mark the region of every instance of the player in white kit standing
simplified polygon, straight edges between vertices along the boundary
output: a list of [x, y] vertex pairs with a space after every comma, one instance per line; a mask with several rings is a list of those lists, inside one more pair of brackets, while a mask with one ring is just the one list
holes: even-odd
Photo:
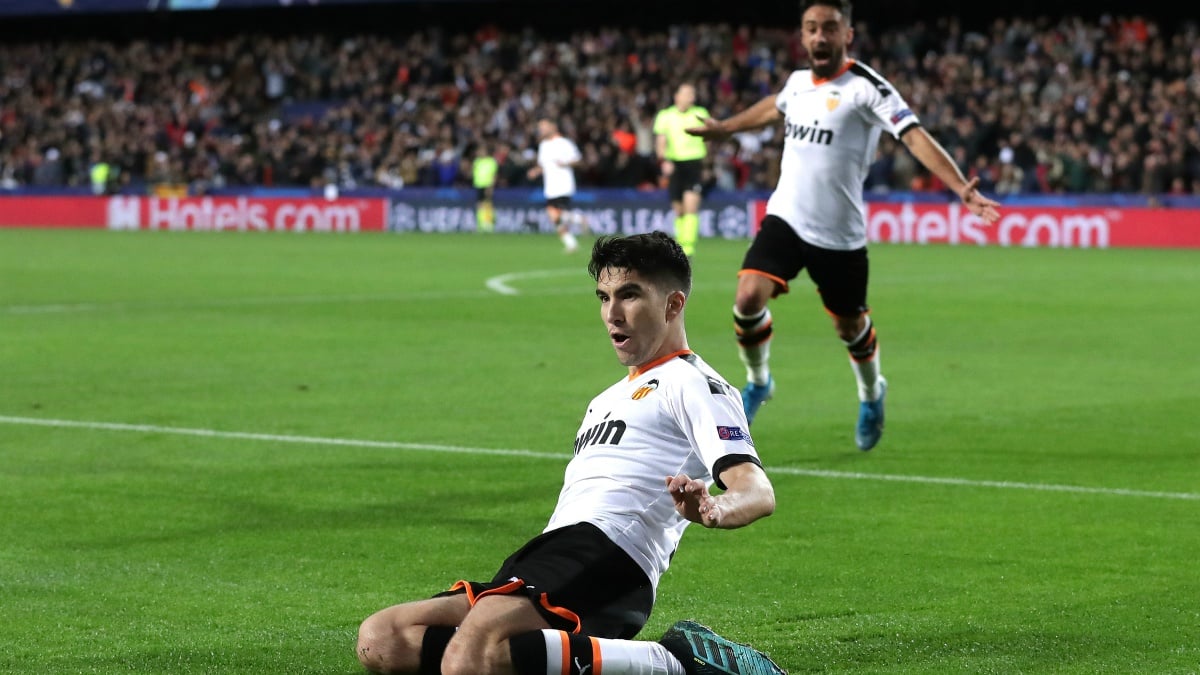
[[845, 343], [858, 387], [859, 408], [855, 432], [856, 445], [863, 450], [872, 450], [882, 437], [887, 383], [881, 373], [877, 338], [867, 302], [868, 266], [866, 220], [862, 188], [882, 130], [901, 140], [916, 159], [958, 195], [971, 214], [986, 223], [997, 221], [999, 204], [977, 191], [978, 178], [968, 181], [942, 146], [922, 127], [917, 116], [888, 80], [866, 65], [848, 57], [847, 50], [853, 38], [850, 1], [813, 0], [805, 4], [801, 25], [802, 41], [809, 55], [809, 68], [792, 72], [779, 94], [767, 96], [749, 108], [722, 121], [708, 119], [688, 132], [709, 140], [783, 121], [784, 141], [780, 179], [767, 204], [767, 213], [739, 271], [734, 310], [739, 354], [746, 367], [748, 384], [742, 390], [743, 405], [751, 423], [762, 404], [774, 395], [775, 383], [769, 368], [769, 346], [774, 331], [768, 301], [789, 290], [788, 284], [805, 268], [819, 292], [839, 338]]
[[[607, 338], [629, 373], [588, 403], [555, 509], [543, 531], [510, 556], [489, 581], [461, 581], [434, 597], [382, 609], [361, 623], [357, 647], [358, 660], [371, 672], [422, 675], [782, 675], [783, 671], [761, 652], [723, 638], [692, 620], [677, 622], [657, 641], [632, 640], [649, 618], [659, 583], [689, 523], [728, 529], [745, 526], [774, 512], [774, 491], [756, 453], [738, 392], [688, 348], [683, 319], [691, 288], [690, 260], [678, 243], [661, 231], [626, 237], [601, 237], [594, 245], [589, 265]], [[714, 483], [722, 492], [714, 496], [708, 491]]]
[[546, 213], [564, 246], [564, 252], [571, 253], [577, 250], [578, 244], [573, 228], [586, 226], [582, 214], [570, 207], [577, 188], [574, 168], [583, 158], [576, 144], [561, 133], [556, 122], [548, 118], [540, 118], [537, 124], [539, 143], [536, 159], [536, 165], [528, 171], [530, 180], [542, 176]]

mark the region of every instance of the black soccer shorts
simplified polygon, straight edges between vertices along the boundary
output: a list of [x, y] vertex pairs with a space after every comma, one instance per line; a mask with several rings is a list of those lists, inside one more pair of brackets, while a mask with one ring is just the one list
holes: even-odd
[[632, 639], [646, 623], [653, 607], [654, 591], [645, 573], [626, 553], [595, 526], [589, 523], [580, 523], [549, 531], [536, 537], [506, 559], [490, 582], [459, 581], [447, 591], [434, 597], [465, 593], [473, 606], [482, 597], [494, 594], [524, 594], [552, 628], [596, 637]]
[[776, 281], [776, 295], [788, 292], [788, 283], [799, 275], [800, 271], [806, 269], [821, 296], [824, 307], [832, 315], [842, 317], [855, 317], [869, 311], [867, 292], [869, 264], [866, 248], [843, 251], [821, 248], [806, 242], [782, 219], [768, 214], [762, 221], [760, 229], [744, 258], [741, 273], [758, 273]]

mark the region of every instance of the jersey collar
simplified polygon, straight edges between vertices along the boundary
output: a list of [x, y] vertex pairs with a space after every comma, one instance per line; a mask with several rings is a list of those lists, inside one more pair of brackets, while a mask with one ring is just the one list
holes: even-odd
[[842, 68], [830, 78], [814, 78], [813, 83], [815, 87], [831, 81], [835, 80], [849, 70], [855, 63], [855, 59], [847, 59]]
[[672, 359], [682, 356], [692, 354], [692, 350], [686, 348], [671, 353], [644, 365], [634, 372], [629, 375], [628, 380], [630, 381], [650, 370]]

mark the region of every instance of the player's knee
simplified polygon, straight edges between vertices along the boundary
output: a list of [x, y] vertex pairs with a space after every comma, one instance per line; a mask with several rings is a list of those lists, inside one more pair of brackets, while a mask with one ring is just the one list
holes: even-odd
[[356, 656], [363, 667], [372, 673], [386, 674], [414, 672], [409, 659], [404, 659], [404, 654], [412, 650], [402, 631], [396, 629], [388, 618], [377, 614], [368, 618], [360, 625], [356, 645]]
[[738, 313], [744, 316], [751, 316], [756, 315], [761, 312], [767, 305], [769, 298], [769, 293], [762, 292], [758, 287], [744, 284], [739, 284], [735, 297], [735, 307]]
[[372, 673], [386, 673], [384, 658], [386, 651], [384, 644], [386, 640], [378, 619], [373, 615], [360, 624], [356, 645], [356, 654], [362, 666]]
[[838, 336], [842, 341], [847, 342], [853, 341], [859, 337], [864, 329], [867, 323], [865, 315], [851, 317], [839, 316], [833, 316], [833, 321], [835, 330]]

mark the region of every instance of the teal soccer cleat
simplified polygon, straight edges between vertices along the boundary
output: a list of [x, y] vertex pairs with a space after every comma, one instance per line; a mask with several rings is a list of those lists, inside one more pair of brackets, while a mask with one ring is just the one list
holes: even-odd
[[749, 646], [725, 639], [707, 627], [693, 621], [685, 620], [676, 623], [664, 633], [659, 642], [680, 661], [688, 675], [787, 675], [785, 671], [776, 664], [766, 655]]
[[880, 383], [881, 391], [877, 400], [860, 402], [860, 408], [858, 420], [855, 431], [855, 440], [859, 450], [868, 451], [875, 447], [881, 438], [884, 427], [884, 401], [887, 390], [887, 382], [881, 378]]
[[748, 423], [753, 423], [755, 416], [762, 404], [771, 399], [775, 390], [775, 383], [772, 376], [766, 385], [760, 385], [753, 383], [749, 383], [741, 390], [744, 409]]

